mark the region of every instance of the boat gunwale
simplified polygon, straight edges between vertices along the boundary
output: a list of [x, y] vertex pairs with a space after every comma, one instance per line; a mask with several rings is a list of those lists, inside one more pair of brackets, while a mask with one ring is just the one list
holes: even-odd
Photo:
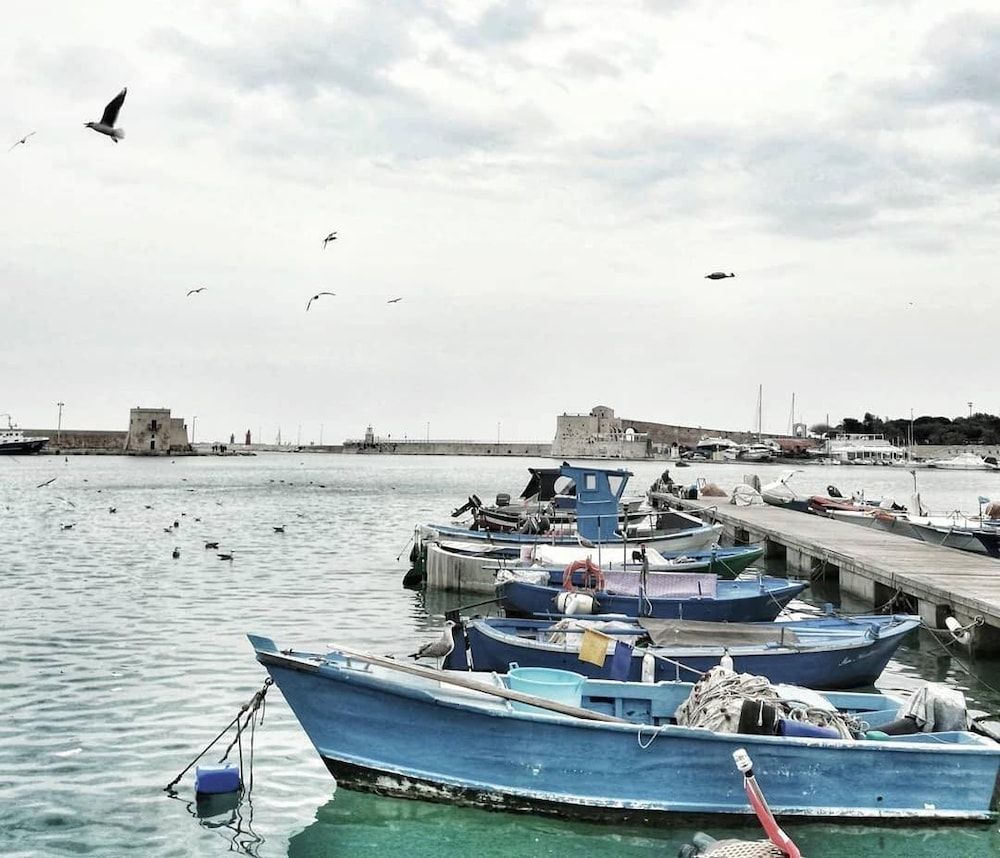
[[[268, 652], [256, 649], [259, 663], [312, 674], [332, 682], [345, 682], [451, 709], [473, 710], [479, 715], [519, 720], [551, 722], [576, 729], [609, 729], [620, 733], [659, 738], [672, 735], [680, 738], [716, 741], [736, 745], [824, 748], [854, 753], [861, 751], [950, 754], [968, 755], [986, 753], [1000, 757], [1000, 743], [971, 731], [964, 731], [975, 740], [967, 743], [937, 743], [857, 739], [852, 740], [791, 736], [774, 736], [716, 732], [707, 728], [668, 724], [657, 725], [595, 721], [552, 712], [534, 712], [515, 709], [484, 692], [450, 696], [446, 693], [436, 693], [432, 687], [422, 688], [408, 682], [396, 681], [372, 669], [353, 667], [350, 662], [360, 660], [344, 655], [341, 663], [317, 653]], [[594, 684], [623, 685], [610, 680], [587, 679], [585, 686]], [[886, 695], [886, 700], [896, 706], [900, 701]], [[668, 680], [653, 685], [671, 685]]]
[[[778, 644], [709, 645], [705, 644], [687, 646], [681, 645], [649, 645], [643, 648], [655, 654], [673, 653], [679, 657], [712, 657], [727, 654], [734, 656], [749, 656], [811, 654], [822, 654], [830, 652], [851, 652], [862, 649], [870, 649], [885, 641], [890, 641], [902, 637], [921, 626], [919, 619], [902, 620], [885, 630], [880, 629], [878, 637], [866, 637], [859, 628], [857, 638], [845, 643], [829, 640], [817, 645], [805, 642]], [[579, 650], [502, 631], [489, 624], [486, 618], [471, 618], [466, 624], [474, 624], [477, 631], [494, 641], [506, 644], [512, 639], [518, 641], [517, 646], [541, 651], [573, 654]], [[619, 632], [598, 630], [608, 636]], [[553, 630], [558, 633], [565, 630]]]

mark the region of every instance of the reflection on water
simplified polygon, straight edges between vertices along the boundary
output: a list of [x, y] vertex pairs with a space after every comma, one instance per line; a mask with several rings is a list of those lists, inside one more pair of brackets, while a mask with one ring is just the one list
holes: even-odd
[[[672, 855], [694, 829], [624, 830], [339, 792], [275, 688], [270, 694], [266, 724], [257, 734], [253, 799], [214, 813], [193, 803], [191, 776], [179, 783], [177, 800], [170, 800], [162, 789], [260, 685], [264, 676], [244, 636], [249, 632], [268, 634], [282, 646], [322, 649], [330, 641], [381, 652], [407, 652], [437, 632], [446, 610], [479, 598], [403, 590], [407, 552], [396, 562], [417, 521], [440, 521], [473, 490], [485, 498], [497, 489], [517, 495], [534, 460], [273, 454], [244, 459], [131, 459], [112, 457], [0, 457], [0, 500], [4, 665], [0, 681], [0, 854], [37, 856], [87, 852], [95, 855], [220, 856], [240, 847], [260, 856], [472, 853], [482, 855]], [[791, 826], [810, 855], [983, 855], [998, 844], [994, 828], [882, 830], [869, 827]], [[982, 709], [1000, 711], [1000, 695], [969, 676], [925, 634], [903, 646], [881, 684], [904, 689], [927, 677], [955, 683]], [[797, 477], [805, 494], [836, 482], [845, 493], [865, 486], [870, 495], [908, 496], [910, 476], [893, 469], [812, 468]], [[919, 477], [925, 502], [936, 508], [975, 508], [976, 495], [990, 495], [999, 474], [928, 473]], [[717, 465], [677, 472], [687, 480], [703, 474], [728, 489], [750, 469], [766, 477], [782, 470], [774, 466]], [[663, 463], [633, 463], [635, 489], [644, 489], [663, 469]], [[990, 684], [1000, 687], [998, 663], [980, 659], [973, 667]], [[812, 601], [838, 601], [836, 590], [817, 582]], [[234, 561], [222, 561], [204, 543], [216, 542]]]

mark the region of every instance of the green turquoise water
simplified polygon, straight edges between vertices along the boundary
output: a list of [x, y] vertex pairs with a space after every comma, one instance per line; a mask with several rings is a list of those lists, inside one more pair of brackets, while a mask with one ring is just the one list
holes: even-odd
[[[448, 855], [505, 856], [672, 856], [696, 828], [613, 828], [339, 792], [277, 692], [272, 692], [263, 729], [257, 735], [252, 802], [199, 817], [188, 776], [171, 799], [162, 788], [230, 719], [265, 678], [244, 637], [249, 630], [307, 650], [336, 642], [380, 652], [401, 652], [437, 634], [444, 611], [463, 601], [450, 595], [404, 590], [401, 585], [413, 523], [442, 520], [473, 491], [485, 498], [497, 489], [519, 493], [529, 460], [274, 454], [248, 458], [140, 459], [105, 457], [0, 459], [0, 548], [3, 673], [0, 677], [0, 855], [221, 856], [235, 849], [262, 856]], [[997, 825], [917, 828], [797, 824], [786, 826], [808, 856], [974, 856], [1000, 853]], [[924, 634], [902, 648], [880, 685], [907, 689], [924, 678], [955, 682], [977, 708], [1000, 711], [1000, 673], [997, 662], [978, 660], [973, 678]], [[846, 493], [864, 486], [871, 494], [908, 496], [910, 476], [890, 469], [815, 469], [799, 476], [806, 492], [836, 481]], [[921, 475], [924, 500], [936, 508], [974, 507], [977, 494], [990, 494], [980, 474]], [[709, 466], [675, 473], [685, 477], [703, 474], [729, 489], [746, 466]], [[663, 465], [636, 463], [634, 489], [642, 490], [659, 474]], [[231, 565], [203, 546], [207, 540], [235, 553]], [[758, 836], [756, 829], [709, 828], [714, 835]], [[812, 597], [821, 602], [839, 595], [822, 589]], [[763, 477], [778, 469], [754, 466]]]

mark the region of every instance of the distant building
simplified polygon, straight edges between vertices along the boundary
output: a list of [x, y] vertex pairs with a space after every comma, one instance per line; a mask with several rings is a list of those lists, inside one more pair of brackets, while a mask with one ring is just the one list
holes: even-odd
[[138, 455], [166, 455], [172, 453], [190, 452], [191, 448], [184, 419], [171, 417], [170, 409], [134, 407], [130, 412], [129, 428], [125, 445], [125, 452]]
[[638, 432], [631, 426], [624, 426], [622, 419], [615, 417], [613, 408], [597, 405], [587, 414], [565, 414], [557, 416], [556, 434], [552, 446], [552, 455], [556, 457], [577, 458], [609, 458], [640, 459], [649, 457], [651, 453], [648, 434]]

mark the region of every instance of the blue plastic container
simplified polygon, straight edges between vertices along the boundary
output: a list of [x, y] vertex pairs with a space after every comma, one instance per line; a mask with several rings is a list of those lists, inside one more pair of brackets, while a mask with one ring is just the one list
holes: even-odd
[[[574, 672], [556, 669], [535, 667], [519, 667], [512, 663], [507, 675], [510, 689], [567, 705], [577, 707], [581, 706], [581, 693], [586, 677]], [[551, 711], [511, 700], [512, 707], [517, 710], [538, 713]]]
[[195, 792], [199, 795], [207, 795], [228, 793], [240, 791], [241, 783], [240, 770], [238, 765], [227, 763], [222, 764], [212, 764], [197, 766], [195, 777]]
[[835, 728], [823, 727], [799, 721], [781, 718], [778, 722], [778, 734], [783, 736], [840, 739], [841, 735]]

